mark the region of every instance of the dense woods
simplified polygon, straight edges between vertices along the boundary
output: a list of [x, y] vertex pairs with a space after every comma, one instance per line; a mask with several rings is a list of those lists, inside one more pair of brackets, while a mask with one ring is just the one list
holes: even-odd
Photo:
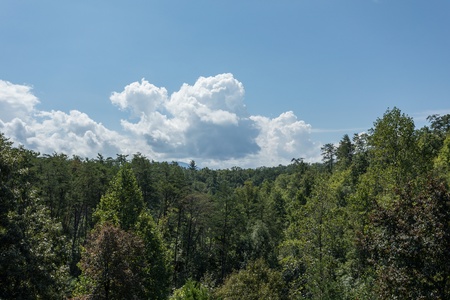
[[0, 135], [0, 299], [318, 299], [450, 299], [450, 115], [431, 115], [428, 126], [416, 128], [412, 119], [395, 107], [386, 111], [366, 134], [344, 135], [338, 144], [325, 144], [322, 148], [322, 163], [307, 163], [301, 158], [293, 158], [291, 164], [251, 169], [234, 168], [217, 170], [197, 167], [193, 160], [187, 168], [174, 163], [157, 162], [139, 153], [129, 156], [119, 154], [114, 158], [99, 155], [95, 158], [69, 157], [61, 153], [41, 154], [13, 145], [4, 135]]

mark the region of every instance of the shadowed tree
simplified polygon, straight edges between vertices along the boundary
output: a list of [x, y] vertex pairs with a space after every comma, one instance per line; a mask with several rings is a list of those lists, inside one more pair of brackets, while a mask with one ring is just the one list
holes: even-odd
[[147, 287], [143, 285], [145, 277], [145, 259], [144, 254], [145, 250], [143, 241], [135, 235], [124, 231], [107, 223], [98, 226], [93, 230], [83, 253], [79, 266], [82, 272], [79, 283], [74, 294], [81, 299], [86, 296], [89, 299], [142, 299], [148, 295]]
[[165, 299], [167, 295], [168, 279], [168, 272], [162, 239], [157, 229], [149, 210], [144, 207], [144, 202], [134, 174], [128, 164], [124, 165], [113, 179], [106, 193], [101, 199], [98, 207], [94, 214], [100, 224], [106, 223], [110, 223], [123, 230], [135, 233], [145, 245], [144, 260], [145, 265], [144, 267], [146, 276], [144, 278], [145, 284], [147, 289], [146, 296], [152, 299]]
[[12, 144], [0, 132], [0, 299], [59, 299], [63, 298], [68, 279], [66, 241], [62, 234], [61, 224], [50, 217], [50, 212], [36, 195], [37, 194], [30, 180], [30, 161], [38, 154], [19, 148], [12, 148]]
[[409, 184], [399, 192], [399, 199], [393, 203], [391, 208], [378, 207], [374, 212], [371, 219], [374, 228], [366, 237], [369, 260], [375, 267], [378, 279], [377, 285], [381, 299], [450, 299], [450, 293], [450, 242], [450, 195], [443, 183], [431, 178], [428, 182], [416, 185]]
[[157, 175], [155, 170], [157, 164], [151, 161], [140, 153], [138, 153], [132, 156], [131, 165], [137, 180], [139, 186], [142, 192], [145, 205], [149, 208], [155, 217], [160, 205], [160, 200], [156, 182], [157, 180]]

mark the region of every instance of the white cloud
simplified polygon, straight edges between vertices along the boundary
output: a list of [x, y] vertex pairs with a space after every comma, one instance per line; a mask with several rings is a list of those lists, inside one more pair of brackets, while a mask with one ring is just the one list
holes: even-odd
[[163, 102], [167, 101], [167, 90], [164, 88], [158, 88], [144, 79], [142, 79], [141, 83], [137, 82], [132, 83], [126, 86], [123, 92], [119, 93], [115, 92], [110, 97], [111, 102], [123, 110], [128, 109], [132, 111], [134, 116], [139, 117], [143, 113], [148, 115], [157, 110], [158, 110]]
[[[244, 103], [244, 89], [242, 84], [234, 78], [232, 74], [223, 74], [211, 77], [200, 77], [194, 85], [183, 84], [180, 90], [167, 97], [167, 93], [155, 93], [154, 91], [167, 91], [163, 88], [157, 88], [144, 80], [130, 84], [121, 92], [112, 94], [111, 99], [112, 103], [121, 103], [121, 107], [133, 106], [135, 115], [140, 115], [139, 121], [135, 123], [125, 120], [121, 121], [123, 128], [129, 132], [145, 138], [152, 149], [169, 157], [174, 157], [178, 159], [207, 158], [222, 160], [241, 157], [258, 152], [259, 148], [255, 139], [258, 133], [253, 123], [248, 117]], [[152, 103], [149, 108], [146, 103]]]
[[41, 153], [51, 153], [56, 152], [71, 155], [78, 155], [82, 157], [93, 157], [100, 153], [110, 156], [114, 156], [118, 153], [128, 153], [135, 149], [133, 145], [128, 139], [113, 131], [107, 129], [101, 124], [97, 123], [91, 119], [86, 114], [73, 110], [68, 114], [60, 111], [42, 112], [37, 113], [32, 120], [26, 121], [16, 118], [9, 122], [4, 122], [0, 120], [0, 130], [14, 141]]
[[121, 136], [115, 132], [107, 129], [101, 124], [97, 123], [91, 119], [86, 114], [73, 109], [67, 114], [61, 111], [41, 112], [37, 115], [35, 121], [32, 125], [33, 135], [26, 139], [26, 143], [44, 153], [60, 152], [70, 154], [75, 154], [83, 157], [88, 156], [94, 156], [98, 153], [104, 153], [108, 155], [114, 155], [122, 150], [122, 146], [120, 142]]
[[0, 130], [14, 141], [42, 153], [63, 153], [85, 157], [94, 157], [99, 153], [110, 156], [140, 152], [155, 160], [174, 160], [185, 161], [193, 159], [201, 166], [224, 168], [235, 166], [247, 167], [270, 166], [281, 164], [288, 164], [293, 157], [302, 157], [306, 160], [315, 161], [320, 153], [320, 147], [311, 140], [312, 126], [298, 119], [293, 112], [286, 112], [275, 118], [249, 115], [244, 102], [245, 91], [242, 83], [235, 79], [231, 73], [208, 77], [200, 77], [193, 85], [183, 84], [179, 90], [169, 95], [165, 87], [158, 87], [143, 79], [125, 86], [122, 92], [113, 92], [110, 97], [111, 103], [128, 112], [136, 120], [120, 120], [124, 132], [113, 131], [92, 119], [85, 113], [75, 110], [66, 113], [61, 111], [38, 111], [35, 106], [40, 102], [31, 92], [31, 87], [0, 81]]
[[200, 77], [193, 86], [184, 84], [178, 92], [173, 93], [167, 107], [169, 112], [176, 116], [188, 119], [196, 116], [200, 118], [216, 124], [230, 124], [237, 125], [238, 119], [246, 116], [247, 114], [244, 102], [244, 96], [245, 92], [242, 84], [234, 78], [232, 74], [227, 73], [211, 77]]
[[319, 146], [311, 140], [311, 125], [307, 124], [303, 120], [298, 120], [293, 111], [288, 111], [275, 118], [271, 119], [261, 116], [252, 116], [251, 118], [257, 125], [260, 130], [260, 133], [257, 138], [257, 143], [261, 146], [261, 150], [259, 154], [261, 160], [270, 165], [275, 165], [281, 162], [285, 164], [293, 158], [297, 158], [301, 157], [308, 161], [315, 161]]
[[[93, 120], [86, 114], [73, 109], [67, 114], [61, 111], [39, 111], [34, 106], [40, 102], [31, 92], [31, 88], [27, 86], [14, 84], [0, 80], [0, 131], [15, 142], [22, 144], [26, 147], [42, 153], [49, 153], [58, 152], [85, 157], [93, 157], [99, 153], [114, 156], [118, 153], [130, 153], [134, 151], [137, 143], [109, 129]], [[152, 150], [142, 142], [139, 146], [148, 151]]]
[[34, 106], [38, 104], [39, 100], [31, 92], [31, 87], [24, 85], [16, 85], [11, 83], [7, 81], [0, 80], [0, 120], [7, 122], [12, 121], [15, 117], [19, 118], [24, 119], [29, 117], [34, 110]]

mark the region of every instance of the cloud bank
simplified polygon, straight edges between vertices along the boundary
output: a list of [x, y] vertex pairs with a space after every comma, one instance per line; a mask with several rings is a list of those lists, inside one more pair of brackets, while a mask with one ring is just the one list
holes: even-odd
[[302, 157], [310, 161], [316, 161], [320, 146], [311, 140], [311, 125], [297, 119], [293, 112], [286, 112], [275, 118], [249, 115], [244, 102], [245, 94], [244, 85], [228, 73], [209, 77], [200, 77], [193, 85], [183, 84], [179, 90], [171, 94], [163, 87], [158, 87], [143, 79], [139, 82], [130, 83], [121, 91], [112, 93], [110, 99], [112, 104], [129, 113], [130, 119], [120, 121], [122, 128], [121, 132], [108, 129], [82, 112], [73, 110], [68, 113], [60, 111], [38, 111], [35, 106], [41, 102], [33, 94], [29, 86], [15, 84], [0, 80], [0, 130], [13, 141], [26, 147], [44, 153], [63, 153], [85, 157], [94, 157], [99, 153], [113, 157], [117, 154], [133, 154], [139, 152], [154, 160], [185, 161], [194, 160], [201, 166], [206, 166], [215, 168], [272, 166], [280, 164], [288, 164], [293, 157]]

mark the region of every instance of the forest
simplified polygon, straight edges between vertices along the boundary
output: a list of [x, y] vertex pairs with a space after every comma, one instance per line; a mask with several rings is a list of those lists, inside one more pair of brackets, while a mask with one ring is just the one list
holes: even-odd
[[157, 162], [139, 153], [130, 156], [119, 154], [113, 158], [99, 155], [95, 158], [71, 157], [61, 153], [43, 154], [13, 144], [5, 135], [0, 133], [0, 299], [345, 299], [450, 299], [450, 115], [430, 115], [426, 127], [416, 128], [413, 119], [394, 107], [375, 120], [371, 129], [362, 134], [344, 135], [338, 144], [327, 143], [321, 148], [322, 162], [306, 163], [300, 154], [287, 165], [244, 169], [237, 166], [230, 169], [198, 168], [193, 160], [186, 168], [175, 162]]

